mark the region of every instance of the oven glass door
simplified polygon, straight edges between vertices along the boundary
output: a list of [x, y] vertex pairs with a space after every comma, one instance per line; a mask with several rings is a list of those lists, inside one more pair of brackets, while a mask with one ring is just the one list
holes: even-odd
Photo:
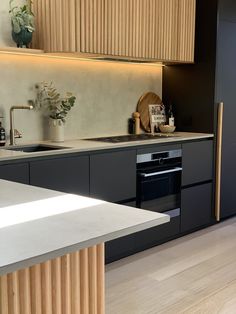
[[153, 170], [151, 172], [147, 171], [141, 171], [138, 173], [137, 188], [137, 207], [157, 212], [163, 212], [174, 209], [180, 208], [181, 177], [182, 169], [181, 167], [173, 167], [167, 168], [163, 169]]

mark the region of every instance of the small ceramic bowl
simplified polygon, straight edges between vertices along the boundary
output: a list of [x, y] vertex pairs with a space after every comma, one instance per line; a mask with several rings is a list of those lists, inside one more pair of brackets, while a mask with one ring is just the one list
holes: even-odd
[[162, 133], [172, 133], [174, 132], [176, 128], [175, 126], [165, 125], [159, 125], [159, 128]]

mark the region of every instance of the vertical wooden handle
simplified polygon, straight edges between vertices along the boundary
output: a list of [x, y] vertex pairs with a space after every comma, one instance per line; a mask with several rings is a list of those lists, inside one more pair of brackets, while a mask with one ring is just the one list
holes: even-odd
[[216, 146], [217, 144], [216, 151], [216, 176], [215, 195], [215, 212], [216, 220], [220, 222], [220, 209], [221, 201], [220, 203], [221, 189], [221, 174], [222, 154], [222, 142], [223, 122], [223, 114], [224, 106], [223, 102], [221, 102], [218, 107], [218, 113], [217, 132], [217, 137]]

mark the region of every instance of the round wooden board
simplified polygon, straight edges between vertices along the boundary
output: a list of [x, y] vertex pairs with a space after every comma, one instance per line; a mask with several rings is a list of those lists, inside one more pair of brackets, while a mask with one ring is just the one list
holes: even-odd
[[148, 92], [144, 94], [140, 97], [140, 98], [137, 105], [137, 110], [140, 114], [140, 119], [142, 128], [147, 132], [149, 132], [151, 131], [150, 126], [149, 107], [150, 104], [162, 104], [162, 100], [161, 99], [158, 95], [153, 92]]

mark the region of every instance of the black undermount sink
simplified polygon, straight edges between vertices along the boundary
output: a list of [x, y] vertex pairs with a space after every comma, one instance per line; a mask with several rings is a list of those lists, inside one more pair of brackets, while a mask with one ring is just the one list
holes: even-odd
[[49, 145], [39, 144], [35, 144], [33, 145], [15, 146], [13, 146], [5, 148], [7, 150], [18, 151], [27, 153], [40, 152], [56, 150], [64, 149], [68, 149], [70, 147], [65, 147]]

